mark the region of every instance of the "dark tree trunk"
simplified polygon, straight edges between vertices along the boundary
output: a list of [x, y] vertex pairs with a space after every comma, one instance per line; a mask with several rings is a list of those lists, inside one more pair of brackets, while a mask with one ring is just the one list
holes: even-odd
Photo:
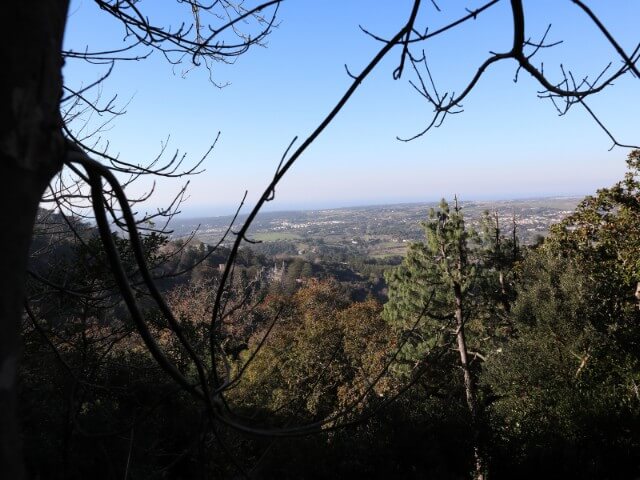
[[467, 349], [465, 336], [464, 321], [462, 303], [462, 292], [459, 284], [455, 282], [454, 286], [455, 304], [455, 315], [457, 327], [456, 335], [462, 370], [463, 369], [466, 400], [471, 415], [475, 469], [474, 476], [475, 480], [484, 480], [486, 466], [479, 443], [480, 438], [479, 431], [477, 402], [476, 397], [475, 388], [468, 361]]
[[3, 231], [0, 240], [0, 378], [0, 469], [4, 478], [19, 479], [24, 477], [18, 417], [16, 379], [20, 353], [20, 329], [25, 291], [25, 279], [29, 247], [40, 199], [49, 181], [61, 167], [64, 150], [59, 105], [62, 89], [61, 69], [62, 65], [61, 47], [68, 6], [68, 0], [6, 1], [2, 8], [4, 24], [0, 34], [0, 47], [3, 69], [0, 79], [0, 205], [3, 210], [2, 223]]

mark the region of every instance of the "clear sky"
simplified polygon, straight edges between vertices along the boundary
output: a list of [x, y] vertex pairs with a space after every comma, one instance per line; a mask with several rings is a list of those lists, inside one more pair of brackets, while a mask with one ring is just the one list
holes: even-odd
[[[464, 113], [447, 118], [443, 126], [412, 142], [400, 143], [395, 136], [408, 137], [425, 128], [433, 111], [407, 82], [415, 78], [408, 68], [400, 81], [391, 77], [401, 55], [398, 47], [381, 63], [334, 122], [300, 159], [280, 186], [268, 208], [282, 210], [406, 202], [430, 201], [456, 194], [467, 200], [586, 194], [613, 183], [623, 175], [627, 151], [619, 148], [609, 152], [610, 140], [579, 107], [560, 118], [551, 103], [537, 98], [538, 86], [523, 72], [514, 84], [515, 65], [511, 60], [491, 67], [464, 104]], [[229, 85], [221, 90], [209, 83], [207, 70], [193, 70], [185, 77], [156, 53], [142, 62], [120, 62], [103, 87], [103, 99], [117, 92], [121, 105], [129, 101], [126, 115], [118, 118], [103, 135], [122, 158], [137, 163], [153, 157], [169, 134], [171, 145], [197, 159], [220, 130], [222, 137], [204, 166], [207, 171], [191, 179], [185, 214], [201, 216], [231, 213], [247, 188], [250, 205], [269, 182], [284, 150], [295, 135], [305, 138], [320, 122], [350, 84], [344, 65], [357, 74], [381, 45], [361, 32], [359, 24], [382, 36], [392, 36], [406, 21], [413, 2], [402, 0], [285, 0], [279, 9], [279, 27], [269, 36], [267, 48], [254, 48], [232, 65], [214, 64], [213, 78]], [[559, 79], [561, 63], [578, 77], [594, 76], [611, 61], [619, 66], [617, 55], [588, 19], [568, 0], [526, 0], [527, 35], [536, 41], [551, 22], [550, 41], [563, 40], [562, 45], [543, 51], [538, 58], [551, 79]], [[460, 91], [489, 51], [506, 51], [511, 47], [509, 2], [502, 2], [458, 29], [424, 44], [437, 85], [441, 91]], [[640, 144], [640, 81], [628, 75], [589, 103], [621, 142]], [[123, 39], [122, 27], [87, 0], [72, 1], [65, 43], [71, 49], [118, 47]], [[640, 2], [631, 0], [588, 1], [626, 51], [630, 53], [639, 41]], [[483, 3], [440, 0], [441, 14], [425, 0], [417, 25], [434, 29]], [[145, 0], [138, 5], [153, 20], [175, 24], [181, 20], [174, 0]], [[64, 71], [66, 84], [76, 87], [88, 84], [105, 69], [70, 61]], [[178, 180], [160, 182], [148, 208], [164, 204], [178, 190]]]

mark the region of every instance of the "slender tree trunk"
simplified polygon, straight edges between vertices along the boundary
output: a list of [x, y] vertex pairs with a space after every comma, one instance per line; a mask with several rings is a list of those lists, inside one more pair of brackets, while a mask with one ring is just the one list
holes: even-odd
[[[503, 257], [502, 248], [502, 243], [499, 219], [497, 211], [494, 212], [495, 226], [495, 238], [494, 238], [496, 254], [496, 258], [498, 263], [499, 281], [501, 292], [500, 300], [506, 313], [509, 315], [511, 308], [509, 301], [505, 282], [504, 273], [501, 266]], [[515, 222], [514, 224], [514, 234], [515, 232]], [[515, 236], [514, 238], [514, 246], [515, 244]]]
[[506, 314], [509, 315], [511, 311], [511, 307], [504, 277], [504, 273], [501, 269], [499, 272], [499, 282], [501, 290], [501, 295], [500, 300], [502, 304]]
[[22, 0], [5, 2], [0, 10], [5, 20], [0, 36], [0, 53], [2, 57], [3, 72], [0, 76], [0, 205], [3, 211], [2, 222], [3, 231], [0, 240], [0, 468], [4, 478], [19, 479], [24, 478], [17, 407], [17, 375], [20, 352], [20, 329], [25, 291], [25, 280], [29, 248], [39, 202], [50, 179], [60, 169], [64, 152], [59, 105], [62, 89], [61, 69], [62, 65], [61, 46], [68, 5], [68, 0]]
[[478, 414], [475, 387], [471, 374], [468, 361], [464, 324], [462, 301], [462, 292], [459, 284], [455, 282], [454, 286], [455, 304], [455, 315], [457, 326], [457, 341], [461, 364], [464, 376], [464, 380], [466, 399], [471, 418], [475, 467], [474, 478], [477, 480], [484, 480], [485, 476], [486, 463], [484, 459], [479, 445], [480, 437], [479, 433]]

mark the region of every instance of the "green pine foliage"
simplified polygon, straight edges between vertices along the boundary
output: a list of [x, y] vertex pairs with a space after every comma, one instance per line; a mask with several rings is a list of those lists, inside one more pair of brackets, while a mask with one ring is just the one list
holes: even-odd
[[[422, 223], [426, 241], [412, 244], [402, 264], [386, 272], [389, 299], [383, 309], [383, 317], [401, 337], [408, 338], [400, 358], [406, 362], [399, 369], [406, 373], [436, 348], [449, 348], [454, 341], [455, 331], [454, 312], [456, 308], [454, 286], [459, 285], [462, 297], [465, 327], [470, 350], [480, 359], [492, 353], [496, 339], [504, 334], [508, 326], [504, 306], [501, 301], [500, 272], [504, 270], [507, 276], [513, 264], [512, 256], [505, 253], [514, 251], [499, 231], [493, 231], [487, 226], [482, 234], [466, 226], [463, 213], [457, 206], [453, 208], [443, 199], [439, 207], [430, 211], [428, 221]], [[510, 292], [506, 298], [507, 304], [513, 296]], [[503, 245], [501, 250], [498, 241]], [[454, 363], [455, 355], [451, 354]]]
[[489, 358], [483, 370], [482, 379], [485, 387], [496, 395], [490, 411], [497, 462], [507, 464], [512, 474], [515, 469], [525, 476], [535, 473], [570, 478], [633, 478], [640, 473], [640, 396], [640, 314], [634, 293], [640, 277], [638, 262], [640, 254], [640, 185], [637, 178], [640, 152], [635, 151], [628, 158], [629, 171], [624, 180], [585, 199], [570, 216], [554, 228], [544, 244], [531, 251], [518, 269], [517, 297], [511, 316], [515, 331], [500, 353]]

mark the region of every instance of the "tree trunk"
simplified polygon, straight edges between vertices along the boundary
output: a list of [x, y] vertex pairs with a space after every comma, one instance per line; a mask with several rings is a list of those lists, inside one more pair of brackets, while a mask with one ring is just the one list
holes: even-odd
[[455, 306], [455, 315], [457, 326], [457, 341], [461, 364], [464, 376], [465, 391], [467, 404], [470, 412], [472, 427], [473, 444], [475, 467], [474, 478], [477, 480], [484, 480], [486, 464], [483, 457], [479, 444], [479, 431], [477, 405], [474, 382], [469, 368], [465, 335], [462, 302], [462, 292], [459, 283], [454, 283]]
[[6, 21], [0, 33], [0, 50], [3, 60], [3, 72], [0, 78], [0, 204], [3, 210], [2, 224], [3, 234], [0, 238], [0, 379], [0, 468], [4, 478], [19, 479], [24, 477], [17, 409], [17, 387], [16, 380], [20, 351], [20, 329], [25, 291], [25, 279], [29, 247], [40, 199], [50, 179], [61, 168], [64, 151], [59, 105], [62, 89], [62, 40], [68, 5], [68, 0], [25, 1], [5, 2], [1, 10]]
[[499, 282], [501, 290], [501, 295], [500, 299], [506, 314], [509, 315], [511, 311], [511, 306], [510, 304], [504, 277], [504, 274], [502, 270], [499, 270]]

